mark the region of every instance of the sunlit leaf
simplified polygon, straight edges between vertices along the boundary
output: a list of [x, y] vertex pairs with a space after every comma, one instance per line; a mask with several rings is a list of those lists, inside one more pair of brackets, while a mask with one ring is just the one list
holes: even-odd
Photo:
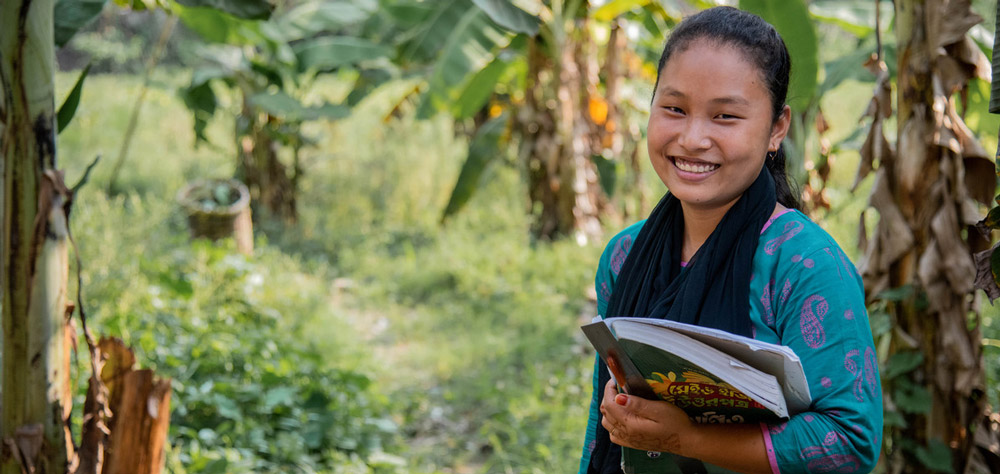
[[868, 60], [875, 51], [874, 44], [869, 47], [859, 48], [844, 55], [840, 56], [824, 65], [825, 75], [823, 82], [819, 86], [817, 94], [821, 96], [826, 93], [835, 88], [846, 80], [855, 80], [867, 82], [874, 82], [876, 78], [867, 68], [863, 67], [864, 63]]
[[224, 12], [239, 18], [257, 20], [264, 20], [268, 19], [274, 9], [274, 5], [267, 0], [176, 0], [179, 4], [191, 7], [205, 7]]
[[428, 2], [409, 0], [410, 1], [391, 2], [380, 5], [380, 9], [388, 13], [394, 23], [406, 28], [411, 28], [423, 24], [433, 14], [438, 11], [435, 7], [439, 6]]
[[427, 116], [429, 111], [444, 109], [449, 106], [450, 99], [458, 93], [452, 90], [462, 85], [470, 75], [479, 72], [494, 60], [499, 50], [510, 44], [513, 35], [500, 30], [482, 10], [472, 9], [467, 12], [452, 29], [447, 41], [439, 57], [435, 62], [422, 110], [421, 116]]
[[462, 119], [472, 117], [483, 107], [492, 95], [496, 84], [508, 65], [503, 59], [498, 58], [473, 76], [464, 87], [460, 96], [453, 103], [452, 112], [456, 119]]
[[343, 118], [350, 114], [350, 109], [346, 107], [332, 104], [324, 104], [320, 106], [305, 106], [299, 101], [285, 93], [280, 91], [272, 94], [264, 93], [251, 96], [249, 100], [254, 105], [272, 115], [291, 121], [313, 120], [322, 118], [331, 119]]
[[505, 28], [514, 32], [527, 34], [532, 36], [537, 34], [540, 22], [538, 18], [517, 7], [508, 0], [471, 0], [478, 6], [494, 21]]
[[813, 99], [816, 92], [818, 77], [818, 40], [814, 25], [804, 0], [740, 0], [739, 4], [740, 8], [756, 14], [772, 24], [782, 36], [787, 47], [793, 64], [788, 92], [788, 102], [792, 109], [800, 112], [805, 110]]
[[814, 1], [809, 4], [809, 9], [815, 19], [827, 23], [835, 25], [859, 38], [863, 38], [874, 32], [875, 20], [873, 1], [851, 1], [835, 0], [833, 1]]
[[335, 31], [346, 26], [362, 22], [373, 14], [379, 5], [373, 0], [327, 0], [323, 1], [312, 1], [300, 4], [276, 21], [288, 41], [292, 41], [307, 38], [323, 32]]
[[507, 125], [508, 116], [504, 114], [483, 124], [476, 133], [470, 142], [468, 154], [442, 216], [442, 221], [459, 211], [470, 199], [479, 185], [480, 179], [491, 162], [502, 154], [499, 144], [500, 139]]
[[92, 65], [88, 64], [80, 74], [74, 86], [65, 100], [58, 110], [57, 115], [57, 130], [60, 134], [68, 125], [74, 116], [79, 104], [84, 82]]
[[324, 37], [298, 44], [293, 49], [299, 61], [299, 69], [303, 71], [311, 69], [323, 71], [328, 71], [381, 57], [388, 56], [392, 52], [390, 48], [361, 38], [342, 36]]
[[92, 22], [101, 12], [108, 0], [58, 0], [55, 5], [53, 13], [54, 39], [56, 47], [62, 47], [80, 30]]
[[625, 13], [642, 7], [650, 3], [650, 0], [612, 0], [602, 5], [591, 14], [593, 18], [600, 21], [609, 21]]
[[204, 133], [208, 122], [214, 114], [217, 107], [217, 100], [209, 82], [205, 81], [181, 90], [180, 94], [185, 104], [192, 113], [194, 120], [194, 129], [196, 137], [196, 141], [208, 141]]
[[176, 5], [174, 9], [180, 20], [187, 28], [195, 32], [205, 40], [209, 42], [237, 45], [248, 45], [255, 44], [260, 35], [258, 21], [242, 19], [215, 9], [204, 7], [187, 7]]
[[428, 14], [426, 21], [418, 23], [413, 29], [404, 34], [403, 52], [400, 56], [403, 61], [423, 64], [432, 61], [444, 47], [458, 24], [468, 11], [475, 7], [471, 2], [460, 0], [443, 0], [436, 4], [437, 8]]

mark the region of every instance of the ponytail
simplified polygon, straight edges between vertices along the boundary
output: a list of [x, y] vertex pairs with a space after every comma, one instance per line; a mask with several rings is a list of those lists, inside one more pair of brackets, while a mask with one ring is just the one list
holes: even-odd
[[786, 158], [783, 144], [781, 144], [773, 157], [769, 157], [765, 159], [765, 167], [772, 177], [774, 181], [777, 200], [780, 204], [787, 208], [801, 210], [801, 204], [799, 198], [800, 193], [796, 186], [790, 181], [786, 173]]

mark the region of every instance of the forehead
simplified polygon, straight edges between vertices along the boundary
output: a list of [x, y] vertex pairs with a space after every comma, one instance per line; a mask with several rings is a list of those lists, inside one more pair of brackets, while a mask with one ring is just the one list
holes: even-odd
[[720, 41], [708, 39], [696, 39], [673, 52], [661, 71], [656, 95], [664, 94], [705, 97], [726, 96], [739, 96], [751, 102], [755, 100], [770, 100], [767, 88], [762, 76], [762, 71], [746, 57], [746, 53], [736, 46]]

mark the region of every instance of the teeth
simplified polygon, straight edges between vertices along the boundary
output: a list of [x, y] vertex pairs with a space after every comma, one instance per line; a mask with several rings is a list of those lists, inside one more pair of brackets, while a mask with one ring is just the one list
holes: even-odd
[[697, 164], [684, 161], [679, 159], [675, 159], [675, 165], [683, 171], [687, 172], [700, 173], [705, 173], [717, 169], [720, 165], [712, 164]]

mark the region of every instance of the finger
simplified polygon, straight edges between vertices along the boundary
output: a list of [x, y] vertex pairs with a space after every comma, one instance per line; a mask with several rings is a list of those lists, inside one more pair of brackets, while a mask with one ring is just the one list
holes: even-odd
[[619, 393], [616, 385], [614, 380], [609, 380], [604, 389], [605, 390], [604, 397], [605, 399], [612, 398]]

